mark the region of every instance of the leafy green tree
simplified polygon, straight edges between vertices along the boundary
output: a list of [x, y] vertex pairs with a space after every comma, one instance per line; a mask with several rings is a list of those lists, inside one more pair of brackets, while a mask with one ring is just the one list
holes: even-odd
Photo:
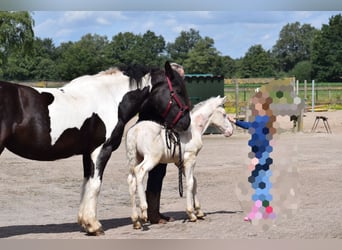
[[235, 75], [236, 77], [237, 69], [237, 65], [236, 60], [233, 59], [229, 56], [224, 56], [220, 59], [222, 60], [221, 74], [225, 76], [225, 78], [233, 78]]
[[63, 43], [58, 47], [57, 52], [58, 60], [57, 58], [58, 70], [59, 75], [62, 80], [70, 80], [82, 75], [89, 74], [95, 74], [103, 70], [108, 66], [108, 61], [106, 58], [106, 48], [109, 43], [107, 37], [105, 36], [86, 34], [88, 35], [83, 36], [80, 41], [74, 42]]
[[29, 55], [26, 54], [21, 50], [14, 52], [8, 57], [8, 61], [4, 68], [4, 74], [5, 79], [24, 80], [53, 80], [57, 79], [57, 75], [55, 63], [56, 56], [55, 55], [55, 48], [53, 44], [51, 39], [45, 39], [35, 38], [32, 50]]
[[138, 45], [140, 42], [140, 37], [130, 32], [126, 32], [122, 33], [121, 32], [114, 36], [113, 36], [112, 40], [109, 45], [108, 48], [107, 54], [109, 57], [113, 65], [117, 65], [124, 64], [126, 65], [131, 63], [133, 64], [137, 64], [139, 60], [137, 57], [138, 53], [139, 55], [139, 50]]
[[6, 11], [0, 11], [0, 75], [2, 74], [1, 69], [6, 62], [11, 53], [15, 53], [19, 51], [23, 51], [23, 53], [27, 53], [31, 51], [34, 37], [33, 27], [34, 25], [34, 21], [31, 16], [29, 12], [25, 11], [12, 12]]
[[279, 38], [274, 46], [273, 45], [272, 52], [273, 56], [277, 59], [278, 70], [287, 72], [290, 70], [299, 62], [307, 60], [310, 60], [311, 48], [312, 42], [314, 37], [317, 32], [315, 28], [308, 24], [301, 25], [299, 22], [289, 24], [285, 25], [280, 31]]
[[32, 61], [29, 59], [32, 58], [26, 55], [22, 55], [22, 53], [13, 51], [10, 56], [8, 56], [6, 60], [6, 64], [3, 65], [2, 70], [2, 77], [7, 80], [17, 80], [21, 81], [30, 80], [30, 69], [32, 65]]
[[311, 75], [312, 73], [312, 65], [310, 61], [303, 61], [298, 63], [297, 63], [294, 68], [290, 71], [288, 75], [290, 76], [294, 76], [295, 78], [301, 82], [305, 81], [303, 80], [311, 81], [312, 79]]
[[142, 35], [136, 35], [130, 32], [119, 33], [113, 37], [111, 41], [107, 51], [107, 55], [111, 58], [112, 64], [117, 65], [141, 64], [146, 65], [161, 65], [161, 58], [163, 58], [163, 53], [165, 50], [165, 41], [163, 37], [155, 35], [155, 32], [148, 31]]
[[188, 54], [190, 50], [192, 50], [195, 46], [202, 38], [199, 33], [200, 32], [193, 29], [188, 30], [190, 31], [182, 31], [179, 36], [175, 39], [174, 43], [168, 43], [166, 47], [166, 50], [171, 60], [180, 64], [184, 64], [185, 60], [188, 58]]
[[321, 31], [315, 38], [313, 44], [312, 60], [313, 74], [314, 79], [318, 81], [341, 81], [342, 77], [342, 17], [340, 13], [339, 15], [333, 16], [329, 19], [329, 25], [323, 25]]
[[57, 68], [55, 63], [57, 58], [55, 45], [53, 43], [52, 39], [48, 38], [44, 39], [36, 38], [34, 42], [33, 51], [32, 57], [30, 59], [31, 63], [29, 64], [30, 68], [30, 79], [35, 80], [59, 80], [58, 75]]
[[61, 80], [71, 80], [81, 75], [81, 71], [79, 69], [79, 65], [80, 61], [77, 59], [77, 55], [78, 51], [75, 48], [75, 47], [74, 43], [69, 41], [70, 42], [65, 42], [60, 44], [58, 48], [56, 50], [57, 55], [57, 59], [56, 61], [58, 74]]
[[265, 51], [261, 45], [253, 45], [255, 46], [251, 46], [243, 58], [241, 64], [239, 71], [240, 71], [240, 76], [244, 78], [257, 77], [267, 77], [274, 76], [274, 71], [273, 64], [270, 52]]
[[143, 55], [141, 59], [143, 61], [140, 63], [147, 65], [163, 65], [163, 63], [161, 59], [165, 57], [163, 57], [163, 53], [165, 50], [165, 41], [163, 37], [161, 36], [157, 36], [154, 32], [148, 31], [144, 34], [143, 34], [141, 38], [142, 42], [141, 46], [142, 52], [141, 54]]
[[200, 40], [195, 44], [194, 48], [189, 51], [187, 60], [186, 58], [183, 65], [184, 66], [186, 73], [194, 74], [207, 73], [211, 73], [215, 75], [219, 75], [222, 74], [221, 68], [222, 66], [222, 62], [220, 54], [214, 46], [214, 40], [208, 37], [204, 37], [206, 38]]

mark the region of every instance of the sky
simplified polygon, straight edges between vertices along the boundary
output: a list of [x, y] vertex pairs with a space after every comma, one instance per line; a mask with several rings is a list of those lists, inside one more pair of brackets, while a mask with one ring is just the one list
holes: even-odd
[[35, 24], [34, 28], [35, 36], [41, 38], [51, 38], [56, 46], [63, 42], [73, 41], [74, 42], [80, 40], [82, 36], [89, 33], [105, 36], [110, 40], [114, 36], [120, 32], [131, 32], [135, 34], [143, 34], [148, 30], [152, 31], [157, 35], [163, 36], [166, 42], [174, 42], [179, 35], [181, 31], [189, 31], [191, 28], [197, 30], [202, 37], [207, 36], [214, 39], [214, 46], [223, 56], [227, 55], [235, 59], [243, 57], [250, 47], [254, 45], [261, 44], [265, 50], [271, 49], [278, 39], [281, 29], [288, 23], [300, 22], [300, 24], [309, 24], [316, 28], [320, 29], [323, 24], [328, 24], [330, 16], [342, 14], [342, 11], [262, 11], [230, 10], [228, 11], [33, 11], [32, 14]]

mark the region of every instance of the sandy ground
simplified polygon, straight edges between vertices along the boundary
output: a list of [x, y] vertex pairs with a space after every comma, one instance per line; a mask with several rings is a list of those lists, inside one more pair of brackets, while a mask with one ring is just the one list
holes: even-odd
[[[236, 193], [238, 183], [247, 184], [246, 172], [249, 161], [248, 154], [250, 150], [247, 144], [250, 135], [238, 128], [232, 137], [226, 138], [220, 135], [204, 135], [204, 148], [200, 153], [195, 171], [199, 186], [198, 191], [203, 210], [207, 214], [205, 219], [193, 223], [186, 221], [185, 206], [185, 198], [180, 198], [178, 193], [177, 170], [173, 165], [169, 166], [162, 193], [161, 211], [175, 218], [174, 222], [163, 225], [151, 225], [142, 230], [133, 230], [130, 218], [131, 212], [128, 189], [125, 151], [123, 143], [113, 154], [106, 169], [98, 206], [98, 216], [105, 230], [105, 235], [99, 238], [104, 239], [244, 239], [342, 239], [342, 214], [340, 210], [342, 206], [342, 164], [340, 159], [342, 151], [342, 111], [318, 113], [305, 113], [304, 122], [304, 131], [300, 133], [292, 133], [289, 129], [291, 125], [288, 117], [278, 118], [279, 125], [286, 130], [277, 137], [273, 155], [274, 168], [293, 171], [289, 179], [282, 178], [281, 173], [275, 169], [274, 183], [286, 189], [287, 183], [291, 183], [289, 188], [295, 193], [293, 205], [298, 208], [291, 214], [284, 210], [270, 226], [268, 230], [263, 230], [259, 227], [243, 221], [247, 208]], [[80, 239], [89, 238], [76, 222], [82, 178], [82, 162], [79, 156], [53, 162], [38, 162], [24, 159], [5, 151], [0, 158], [0, 238], [49, 239]], [[321, 120], [314, 134], [310, 131], [316, 115], [327, 116], [333, 134], [327, 134]], [[278, 197], [274, 197], [281, 201], [287, 197]]]

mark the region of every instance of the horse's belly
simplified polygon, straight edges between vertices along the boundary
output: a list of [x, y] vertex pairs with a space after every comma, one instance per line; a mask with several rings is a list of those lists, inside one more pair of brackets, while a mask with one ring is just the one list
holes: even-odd
[[11, 145], [6, 146], [7, 149], [13, 153], [24, 158], [41, 161], [51, 161], [59, 159], [71, 157], [77, 153], [72, 149], [66, 150], [57, 150], [47, 145], [43, 147], [32, 146], [32, 144], [27, 146], [26, 144], [22, 145], [20, 143], [16, 143], [15, 147]]
[[5, 147], [14, 153], [23, 157], [34, 160], [53, 160], [70, 157], [70, 156], [78, 154], [90, 153], [105, 142], [106, 138], [106, 128], [104, 122], [96, 115], [92, 115], [91, 117], [87, 118], [79, 128], [75, 127], [65, 128], [57, 138], [53, 142], [51, 135], [46, 127], [34, 126], [30, 121], [29, 125], [17, 128], [15, 132], [10, 136], [6, 142]]

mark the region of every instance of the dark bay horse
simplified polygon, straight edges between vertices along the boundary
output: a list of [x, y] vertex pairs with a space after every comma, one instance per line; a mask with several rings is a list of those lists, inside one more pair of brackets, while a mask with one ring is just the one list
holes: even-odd
[[78, 221], [88, 234], [98, 235], [103, 233], [102, 225], [97, 218], [97, 202], [100, 191], [104, 169], [113, 151], [117, 149], [121, 142], [125, 124], [143, 107], [144, 112], [153, 120], [162, 123], [167, 127], [180, 131], [186, 130], [190, 124], [190, 115], [187, 103], [188, 97], [182, 77], [171, 68], [170, 64], [166, 61], [164, 69], [156, 69], [139, 67], [115, 68], [92, 75], [82, 76], [73, 80], [61, 88], [36, 88], [0, 81], [0, 153], [6, 148], [17, 155], [34, 160], [51, 161], [76, 155], [83, 155], [84, 179], [78, 216]]

